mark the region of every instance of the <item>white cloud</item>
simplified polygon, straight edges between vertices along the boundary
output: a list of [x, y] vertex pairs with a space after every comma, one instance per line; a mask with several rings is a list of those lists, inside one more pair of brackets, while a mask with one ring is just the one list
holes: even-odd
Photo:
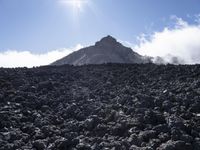
[[190, 24], [182, 19], [175, 16], [173, 16], [170, 18], [176, 21], [174, 28], [165, 27], [162, 32], [154, 32], [150, 37], [146, 38], [143, 35], [139, 38], [140, 40], [138, 45], [133, 46], [133, 49], [139, 53], [143, 55], [146, 55], [154, 57], [158, 56], [162, 57], [165, 61], [166, 62], [172, 63], [176, 56], [180, 61], [181, 59], [181, 63], [190, 64], [200, 63], [200, 22], [198, 23]]
[[[171, 19], [176, 22], [173, 28], [169, 27], [165, 27], [161, 32], [155, 32], [151, 35], [146, 34], [142, 34], [138, 38], [139, 44], [135, 45], [127, 41], [119, 41], [126, 45], [133, 48], [133, 50], [140, 54], [154, 57], [154, 62], [161, 62], [163, 61], [169, 63], [177, 63], [191, 64], [200, 63], [200, 15], [196, 15], [196, 17], [194, 20], [194, 24], [190, 24], [181, 18], [175, 16], [171, 16]], [[79, 43], [75, 48], [54, 50], [43, 54], [35, 54], [28, 51], [23, 51], [11, 50], [0, 52], [0, 67], [31, 67], [36, 66], [47, 65], [61, 58], [78, 49], [83, 48]]]
[[174, 21], [175, 21], [175, 28], [188, 27], [189, 26], [188, 22], [184, 21], [183, 19], [178, 17], [174, 15], [173, 15], [169, 18]]
[[29, 51], [25, 51], [9, 50], [4, 52], [0, 52], [0, 67], [29, 67], [38, 66], [47, 65], [67, 55], [72, 52], [81, 48], [83, 47], [79, 44], [76, 47], [68, 49], [64, 48], [63, 49], [55, 50], [46, 53], [40, 54], [34, 54]]
[[200, 14], [196, 14], [198, 15], [195, 15], [195, 22], [199, 24], [200, 24]]

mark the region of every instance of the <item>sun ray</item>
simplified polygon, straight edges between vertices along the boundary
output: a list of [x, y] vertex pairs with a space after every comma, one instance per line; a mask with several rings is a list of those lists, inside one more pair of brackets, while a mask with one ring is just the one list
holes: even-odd
[[81, 11], [82, 10], [84, 5], [89, 2], [87, 1], [89, 0], [61, 0], [61, 2], [65, 3], [72, 7], [73, 9], [73, 10], [77, 11]]

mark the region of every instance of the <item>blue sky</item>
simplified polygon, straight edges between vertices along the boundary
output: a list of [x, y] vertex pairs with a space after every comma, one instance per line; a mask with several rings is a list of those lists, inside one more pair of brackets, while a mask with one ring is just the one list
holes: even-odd
[[[75, 6], [70, 2], [74, 0], [0, 0], [0, 52], [5, 53], [8, 51], [23, 52], [25, 51], [30, 53], [39, 54], [47, 53], [53, 50], [57, 50], [63, 48], [68, 48], [69, 52], [71, 47], [75, 47], [79, 44], [84, 45], [90, 45], [106, 35], [111, 35], [121, 41], [126, 41], [134, 46], [138, 41], [138, 37], [143, 34], [148, 35], [153, 35], [157, 32], [162, 32], [166, 27], [171, 28], [169, 27], [175, 28], [178, 19], [180, 19], [188, 24], [195, 24], [195, 16], [200, 14], [200, 0], [78, 0], [81, 1], [81, 6]], [[177, 20], [173, 22], [172, 15]]]
[[172, 14], [190, 21], [187, 15], [194, 15], [200, 13], [200, 0], [89, 0], [88, 4], [84, 4], [82, 10], [76, 15], [73, 14], [72, 6], [59, 3], [59, 0], [0, 0], [0, 50], [4, 51], [8, 49], [27, 50], [34, 52], [44, 52], [58, 48], [71, 47], [75, 46], [78, 43], [85, 45], [91, 44], [100, 39], [100, 38], [109, 34], [119, 39], [132, 42], [135, 42], [137, 36], [142, 33], [152, 32], [152, 30], [160, 30], [169, 23], [167, 21]]

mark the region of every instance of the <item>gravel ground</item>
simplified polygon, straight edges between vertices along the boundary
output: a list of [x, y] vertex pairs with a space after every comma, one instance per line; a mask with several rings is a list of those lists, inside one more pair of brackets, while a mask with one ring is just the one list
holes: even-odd
[[139, 65], [119, 64], [106, 64], [104, 65], [92, 65], [76, 67], [67, 65], [61, 66], [48, 66], [29, 69], [25, 68], [7, 69], [0, 67], [0, 150], [85, 150], [200, 150], [200, 65], [182, 65], [178, 66], [170, 65], [165, 65], [143, 64]]

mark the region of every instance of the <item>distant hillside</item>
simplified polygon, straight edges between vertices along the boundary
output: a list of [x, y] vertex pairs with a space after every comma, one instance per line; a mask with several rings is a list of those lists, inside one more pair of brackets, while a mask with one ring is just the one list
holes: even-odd
[[84, 48], [72, 53], [65, 57], [52, 63], [51, 65], [57, 65], [70, 64], [75, 65], [94, 64], [113, 63], [139, 63], [137, 64], [144, 63], [148, 63], [152, 61], [149, 59], [151, 58], [142, 56], [135, 52], [130, 48], [124, 46], [120, 43], [114, 38], [110, 36], [109, 36], [102, 38], [100, 41], [96, 42], [94, 46], [92, 46]]

